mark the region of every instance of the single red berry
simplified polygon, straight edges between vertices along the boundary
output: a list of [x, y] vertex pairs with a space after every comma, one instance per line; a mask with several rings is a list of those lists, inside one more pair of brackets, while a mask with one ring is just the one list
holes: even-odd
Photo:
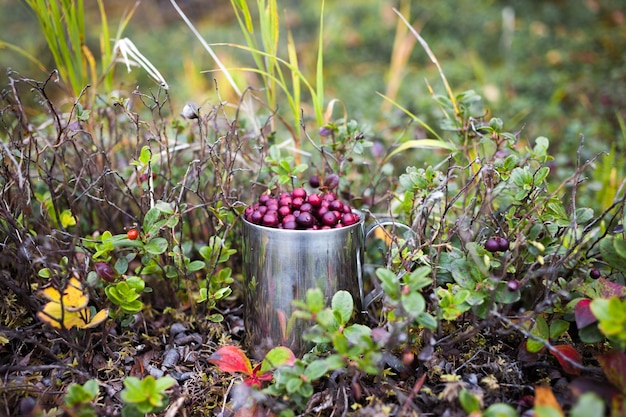
[[336, 212], [331, 211], [327, 211], [323, 216], [322, 219], [322, 223], [325, 225], [329, 226], [333, 226], [337, 224], [338, 218], [335, 213]]
[[307, 212], [302, 212], [296, 219], [297, 224], [303, 227], [307, 228], [312, 227], [315, 223], [315, 218], [311, 213]]
[[317, 189], [320, 185], [319, 177], [316, 175], [309, 178], [309, 184], [312, 188]]
[[292, 192], [293, 199], [294, 198], [300, 198], [304, 199], [307, 197], [307, 193], [305, 189], [303, 188], [295, 188]]
[[349, 226], [357, 223], [361, 220], [360, 219], [359, 215], [355, 213], [344, 213], [341, 218], [341, 223], [345, 226]]
[[511, 280], [507, 282], [507, 287], [509, 291], [514, 291], [518, 290], [519, 286], [519, 282], [516, 280]]
[[322, 200], [319, 194], [310, 194], [307, 198], [307, 202], [313, 206], [313, 207], [318, 208], [321, 206]]
[[330, 190], [336, 189], [339, 184], [339, 176], [336, 174], [329, 174], [324, 180], [324, 185]]
[[261, 205], [265, 205], [272, 197], [268, 194], [262, 194], [259, 198], [259, 202]]
[[589, 272], [589, 276], [593, 279], [597, 279], [601, 277], [601, 272], [599, 269], [595, 268], [594, 268]]
[[509, 240], [503, 237], [499, 237], [498, 240], [499, 246], [499, 250], [501, 251], [505, 251], [509, 250], [510, 246]]
[[139, 232], [136, 228], [132, 228], [127, 231], [127, 238], [131, 240], [136, 240], [139, 236]]
[[492, 253], [498, 252], [500, 249], [500, 244], [499, 240], [495, 237], [492, 237], [487, 240], [484, 245], [485, 250]]

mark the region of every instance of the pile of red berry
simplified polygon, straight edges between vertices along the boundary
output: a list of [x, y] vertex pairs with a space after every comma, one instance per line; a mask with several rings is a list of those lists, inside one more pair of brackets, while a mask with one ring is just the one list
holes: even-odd
[[338, 199], [334, 192], [329, 192], [307, 194], [305, 188], [297, 188], [290, 192], [284, 192], [277, 196], [273, 196], [265, 193], [260, 196], [259, 201], [246, 208], [244, 215], [246, 220], [252, 223], [268, 227], [296, 230], [323, 230], [348, 226], [360, 222], [360, 216], [353, 211], [351, 206]]

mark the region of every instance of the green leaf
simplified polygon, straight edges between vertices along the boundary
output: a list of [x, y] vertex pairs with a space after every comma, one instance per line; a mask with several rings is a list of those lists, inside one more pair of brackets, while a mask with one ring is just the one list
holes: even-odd
[[563, 415], [562, 411], [551, 406], [547, 405], [538, 405], [533, 408], [534, 414], [534, 416], [539, 417], [563, 417]]
[[266, 354], [262, 362], [260, 370], [260, 374], [262, 374], [282, 366], [292, 366], [295, 362], [296, 358], [294, 354], [290, 349], [286, 347], [280, 346], [272, 349]]
[[423, 312], [422, 313], [418, 315], [415, 319], [417, 323], [426, 328], [432, 330], [436, 330], [438, 326], [437, 327], [437, 322], [435, 318], [431, 315], [429, 313]]
[[310, 311], [314, 313], [318, 313], [324, 309], [325, 306], [323, 293], [320, 288], [308, 289], [305, 297], [307, 305]]
[[434, 281], [430, 278], [431, 268], [428, 266], [421, 266], [410, 273], [404, 276], [404, 280], [406, 284], [410, 287], [412, 291], [416, 291], [426, 287], [430, 285]]
[[332, 303], [331, 304], [333, 312], [337, 312], [340, 318], [339, 323], [344, 326], [350, 319], [353, 313], [354, 307], [353, 299], [351, 295], [348, 291], [342, 290], [338, 290], [335, 294], [332, 299]]
[[154, 208], [160, 212], [164, 214], [168, 214], [169, 215], [174, 214], [174, 209], [171, 204], [163, 201], [159, 201], [155, 204]]
[[153, 207], [148, 211], [144, 217], [143, 226], [144, 231], [147, 231], [151, 229], [153, 225], [157, 222], [161, 214], [160, 210], [156, 207]]
[[329, 369], [328, 364], [325, 360], [314, 360], [307, 366], [304, 372], [304, 376], [306, 377], [309, 382], [319, 379], [327, 373]]
[[149, 146], [146, 145], [142, 147], [141, 152], [140, 150], [139, 160], [142, 164], [147, 165], [150, 161], [152, 154], [152, 153]]
[[611, 267], [616, 269], [622, 272], [626, 272], [626, 257], [619, 254], [616, 247], [619, 246], [622, 251], [622, 244], [620, 243], [615, 244], [614, 242], [621, 240], [613, 237], [603, 239], [600, 243], [600, 252], [604, 261], [608, 263]]
[[527, 168], [523, 168], [517, 167], [511, 173], [510, 177], [512, 182], [519, 187], [524, 188], [524, 186], [530, 185], [533, 180], [532, 176]]
[[93, 379], [86, 382], [82, 385], [76, 383], [72, 383], [68, 386], [67, 393], [64, 398], [64, 402], [71, 407], [75, 407], [80, 405], [89, 403], [95, 399], [99, 391], [99, 385], [97, 381]]
[[148, 242], [144, 247], [145, 251], [153, 255], [158, 255], [162, 254], [166, 251], [168, 247], [168, 243], [165, 238], [157, 237]]
[[197, 260], [190, 262], [187, 266], [187, 272], [192, 273], [190, 272], [195, 272], [201, 270], [206, 267], [204, 262], [199, 260]]
[[483, 412], [482, 417], [518, 417], [517, 411], [511, 406], [507, 404], [503, 403], [495, 403], [490, 406]]
[[459, 400], [462, 407], [464, 411], [468, 414], [478, 411], [480, 411], [480, 402], [478, 398], [474, 395], [470, 393], [467, 389], [462, 389], [459, 394]]
[[343, 355], [347, 355], [349, 347], [348, 341], [345, 335], [341, 333], [337, 333], [332, 336], [332, 340], [333, 346], [337, 352], [338, 353]]
[[67, 209], [63, 211], [62, 211], [60, 215], [61, 217], [60, 222], [63, 228], [67, 228], [67, 227], [76, 225], [76, 218], [72, 215], [71, 210]]
[[612, 316], [611, 316], [609, 299], [600, 298], [598, 299], [591, 300], [590, 307], [593, 314], [598, 320], [603, 321], [611, 320]]
[[603, 400], [596, 394], [592, 392], [588, 392], [581, 395], [578, 399], [576, 403], [572, 408], [570, 412], [570, 417], [578, 417], [601, 416], [605, 415], [605, 405]]
[[143, 401], [146, 398], [143, 392], [141, 380], [136, 377], [129, 376], [124, 379], [123, 383], [125, 388], [121, 393], [122, 400], [126, 403], [135, 403]]
[[616, 238], [613, 238], [613, 245], [615, 250], [620, 257], [626, 259], [626, 240], [618, 238], [614, 237]]
[[344, 334], [346, 338], [350, 343], [354, 345], [358, 345], [363, 344], [364, 339], [369, 339], [371, 336], [371, 328], [367, 326], [360, 324], [354, 324], [349, 326], [344, 329]]
[[535, 174], [535, 176], [534, 180], [535, 184], [538, 184], [544, 181], [547, 177], [550, 171], [550, 168], [546, 166], [539, 168]]
[[566, 332], [569, 330], [570, 323], [564, 320], [558, 319], [553, 319], [550, 324], [550, 339], [557, 339]]
[[286, 389], [288, 393], [292, 394], [298, 391], [304, 383], [302, 379], [298, 377], [294, 378], [292, 378], [288, 380], [285, 386]]
[[[540, 315], [537, 318], [535, 324], [531, 330], [531, 334], [548, 341], [550, 335], [550, 331], [547, 323], [544, 317]], [[527, 341], [527, 350], [532, 353], [539, 352], [545, 345], [540, 341], [533, 339], [529, 338]]]
[[594, 214], [594, 210], [590, 208], [580, 208], [576, 210], [576, 220], [577, 224], [583, 224], [589, 221], [593, 218]]
[[154, 386], [155, 391], [160, 393], [174, 385], [176, 381], [173, 377], [167, 375], [159, 378], [155, 381], [155, 388]]
[[393, 300], [397, 300], [399, 297], [399, 287], [397, 275], [387, 269], [383, 268], [379, 268], [375, 271], [377, 276], [381, 282], [382, 289], [387, 296]]
[[415, 317], [424, 312], [425, 311], [426, 303], [424, 298], [421, 293], [416, 291], [412, 291], [407, 294], [402, 293], [401, 298], [401, 302], [404, 309], [407, 314], [411, 317]]

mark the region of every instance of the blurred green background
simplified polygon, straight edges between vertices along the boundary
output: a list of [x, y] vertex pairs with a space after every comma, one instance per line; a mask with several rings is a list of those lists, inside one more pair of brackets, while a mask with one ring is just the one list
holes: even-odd
[[[435, 53], [456, 94], [472, 88], [484, 97], [491, 114], [504, 120], [506, 129], [516, 131], [522, 129], [526, 137], [547, 136], [557, 148], [551, 152], [571, 156], [578, 146], [580, 133], [585, 136], [587, 154], [614, 149], [614, 155], [626, 152], [626, 135], [621, 124], [626, 114], [626, 3], [612, 0], [497, 0], [453, 1], [326, 0], [324, 35], [326, 99], [339, 98], [346, 106], [349, 117], [373, 125], [374, 135], [377, 127], [386, 128], [402, 119], [375, 92], [391, 93], [397, 88], [397, 101], [427, 121], [441, 116], [428, 90], [427, 82], [439, 93], [444, 93], [438, 73], [414, 37], [396, 38], [398, 19], [391, 8], [401, 8]], [[228, 100], [227, 85], [218, 73], [201, 73], [215, 68], [214, 63], [167, 0], [143, 0], [139, 5], [124, 33], [159, 70], [170, 85], [170, 95], [176, 109], [190, 99], [199, 103], [216, 102], [213, 78], [217, 79], [220, 92]], [[23, 1], [0, 0], [0, 39], [20, 46], [39, 58], [52, 70], [54, 66], [33, 14]], [[245, 43], [228, 0], [180, 0], [179, 4], [209, 43], [226, 42]], [[304, 73], [314, 80], [320, 2], [314, 1], [290, 0], [281, 2], [283, 25], [293, 30]], [[14, 51], [0, 50], [3, 89], [6, 84], [5, 69], [9, 67], [25, 76], [41, 79], [47, 75]], [[118, 64], [115, 78], [129, 88], [157, 88], [156, 84], [137, 70], [127, 75], [124, 64]], [[100, 18], [95, 1], [85, 1], [93, 37], [87, 40], [94, 54], [98, 51]], [[135, 3], [125, 0], [105, 0], [109, 24], [114, 31], [124, 12]], [[250, 57], [229, 47], [215, 47], [228, 66], [252, 65]], [[254, 85], [254, 75], [238, 74]]]

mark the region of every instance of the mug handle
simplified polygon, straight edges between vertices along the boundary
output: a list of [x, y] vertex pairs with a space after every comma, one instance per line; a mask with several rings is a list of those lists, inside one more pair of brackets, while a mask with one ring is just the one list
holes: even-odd
[[[359, 264], [358, 272], [359, 288], [362, 307], [362, 313], [367, 313], [369, 307], [372, 303], [383, 295], [383, 290], [380, 288], [374, 288], [366, 297], [364, 293], [363, 268]], [[366, 242], [369, 237], [376, 229], [389, 226], [399, 227], [405, 229], [413, 235], [416, 233], [407, 225], [390, 218], [384, 218], [380, 220], [376, 220], [376, 222], [368, 227], [365, 234], [364, 242]]]

